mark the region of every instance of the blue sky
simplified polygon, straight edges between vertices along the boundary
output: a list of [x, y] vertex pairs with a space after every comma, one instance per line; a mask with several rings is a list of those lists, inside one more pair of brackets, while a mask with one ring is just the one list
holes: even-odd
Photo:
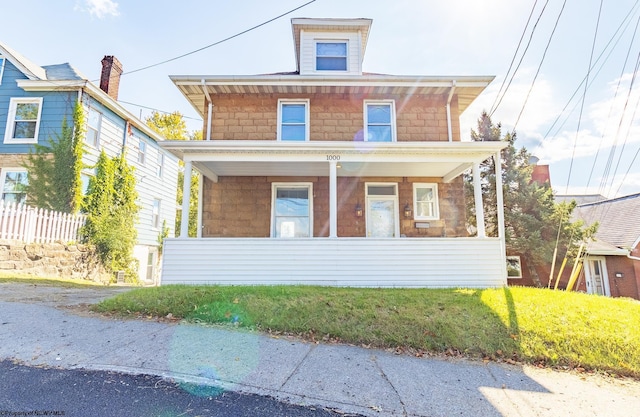
[[[521, 47], [527, 44], [533, 26], [544, 9], [523, 60], [492, 119], [503, 126], [503, 133], [516, 127], [518, 148], [524, 146], [551, 167], [551, 180], [557, 193], [600, 193], [611, 197], [640, 192], [640, 114], [635, 113], [640, 97], [638, 81], [630, 88], [640, 49], [640, 35], [631, 43], [640, 14], [640, 0], [610, 0], [601, 2], [596, 0], [446, 0], [393, 0], [316, 0], [287, 16], [220, 45], [153, 68], [122, 76], [119, 100], [165, 111], [179, 111], [186, 116], [191, 130], [202, 128], [197, 114], [169, 80], [168, 75], [219, 75], [268, 73], [295, 70], [290, 21], [291, 17], [373, 18], [373, 24], [364, 62], [364, 71], [401, 75], [495, 75], [495, 81], [462, 116], [462, 138], [467, 138], [482, 110], [492, 109], [532, 9], [533, 15]], [[310, 0], [259, 1], [255, 0], [216, 1], [194, 0], [23, 0], [3, 4], [0, 40], [40, 66], [68, 62], [93, 81], [99, 77], [102, 56], [115, 55], [123, 64], [125, 73], [193, 51], [247, 29], [304, 4]], [[579, 87], [590, 65], [600, 57], [589, 77], [589, 88]], [[135, 115], [148, 116], [148, 109], [126, 105]], [[561, 10], [560, 18], [542, 64], [542, 57]]]

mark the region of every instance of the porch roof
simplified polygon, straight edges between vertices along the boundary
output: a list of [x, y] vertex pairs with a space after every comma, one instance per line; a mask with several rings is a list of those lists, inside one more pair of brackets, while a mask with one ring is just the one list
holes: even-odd
[[503, 142], [393, 142], [389, 143], [365, 142], [312, 141], [308, 142], [248, 141], [220, 140], [216, 141], [162, 141], [159, 145], [184, 161], [191, 161], [194, 168], [214, 181], [220, 176], [329, 176], [329, 161], [338, 162], [337, 176], [348, 177], [427, 177], [442, 178], [445, 183], [460, 175], [475, 163], [479, 163], [494, 155], [507, 145]]

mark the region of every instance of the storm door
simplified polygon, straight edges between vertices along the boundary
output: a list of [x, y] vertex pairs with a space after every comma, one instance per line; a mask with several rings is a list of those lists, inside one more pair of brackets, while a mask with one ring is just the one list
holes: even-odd
[[399, 236], [398, 210], [397, 184], [384, 183], [370, 184], [366, 185], [366, 198], [367, 202], [366, 211], [366, 217], [367, 237], [395, 237]]
[[605, 257], [589, 257], [585, 259], [586, 266], [585, 271], [585, 277], [587, 292], [591, 294], [596, 294], [610, 296], [608, 281], [608, 278], [606, 270]]

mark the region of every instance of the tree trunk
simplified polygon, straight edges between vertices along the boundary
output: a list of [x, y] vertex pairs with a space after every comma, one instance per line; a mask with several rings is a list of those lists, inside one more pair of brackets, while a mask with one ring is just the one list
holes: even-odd
[[529, 257], [527, 256], [526, 258], [528, 270], [529, 270], [529, 274], [533, 282], [536, 287], [541, 288], [542, 286], [539, 276], [535, 267], [533, 263], [531, 262]]

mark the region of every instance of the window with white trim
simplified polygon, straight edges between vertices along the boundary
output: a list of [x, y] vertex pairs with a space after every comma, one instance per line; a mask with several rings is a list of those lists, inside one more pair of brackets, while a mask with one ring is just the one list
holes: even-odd
[[0, 86], [2, 83], [2, 81], [4, 70], [6, 60], [1, 54], [0, 57]]
[[32, 98], [10, 98], [9, 111], [7, 118], [7, 123], [5, 133], [4, 143], [37, 143], [43, 100], [42, 96]]
[[89, 185], [91, 180], [94, 176], [94, 175], [84, 172], [82, 172], [81, 175], [81, 185], [82, 195], [85, 196], [87, 195], [89, 189]]
[[280, 99], [278, 102], [278, 116], [277, 139], [283, 141], [305, 141], [309, 140], [309, 100], [294, 100]]
[[157, 163], [157, 167], [156, 172], [157, 177], [162, 177], [164, 168], [164, 155], [160, 150], [158, 153]]
[[439, 219], [438, 186], [434, 183], [414, 183], [413, 186], [414, 214], [414, 220], [435, 220]]
[[395, 114], [394, 101], [371, 101], [365, 100], [364, 105], [364, 137], [365, 141], [378, 142], [391, 142], [396, 140], [395, 135]]
[[158, 229], [160, 226], [160, 214], [161, 200], [157, 199], [154, 199], [152, 205], [152, 209], [151, 224], [153, 228]]
[[316, 71], [347, 71], [348, 69], [347, 61], [348, 49], [348, 41], [318, 41], [316, 43]]
[[145, 164], [146, 156], [147, 145], [146, 144], [142, 139], [139, 140], [138, 155], [138, 162], [143, 165]]
[[507, 278], [512, 279], [517, 279], [522, 278], [522, 272], [521, 261], [520, 256], [506, 256], [507, 270]]
[[1, 197], [6, 203], [13, 202], [20, 204], [26, 202], [26, 188], [28, 184], [28, 179], [27, 170], [20, 168], [2, 168], [2, 172], [0, 174], [0, 183]]
[[85, 143], [95, 148], [99, 147], [100, 142], [99, 138], [100, 134], [102, 119], [102, 114], [94, 108], [89, 108], [87, 116], [87, 129], [85, 137]]
[[300, 238], [311, 237], [313, 228], [312, 219], [312, 183], [274, 183], [272, 186], [272, 229], [271, 236], [279, 238]]

